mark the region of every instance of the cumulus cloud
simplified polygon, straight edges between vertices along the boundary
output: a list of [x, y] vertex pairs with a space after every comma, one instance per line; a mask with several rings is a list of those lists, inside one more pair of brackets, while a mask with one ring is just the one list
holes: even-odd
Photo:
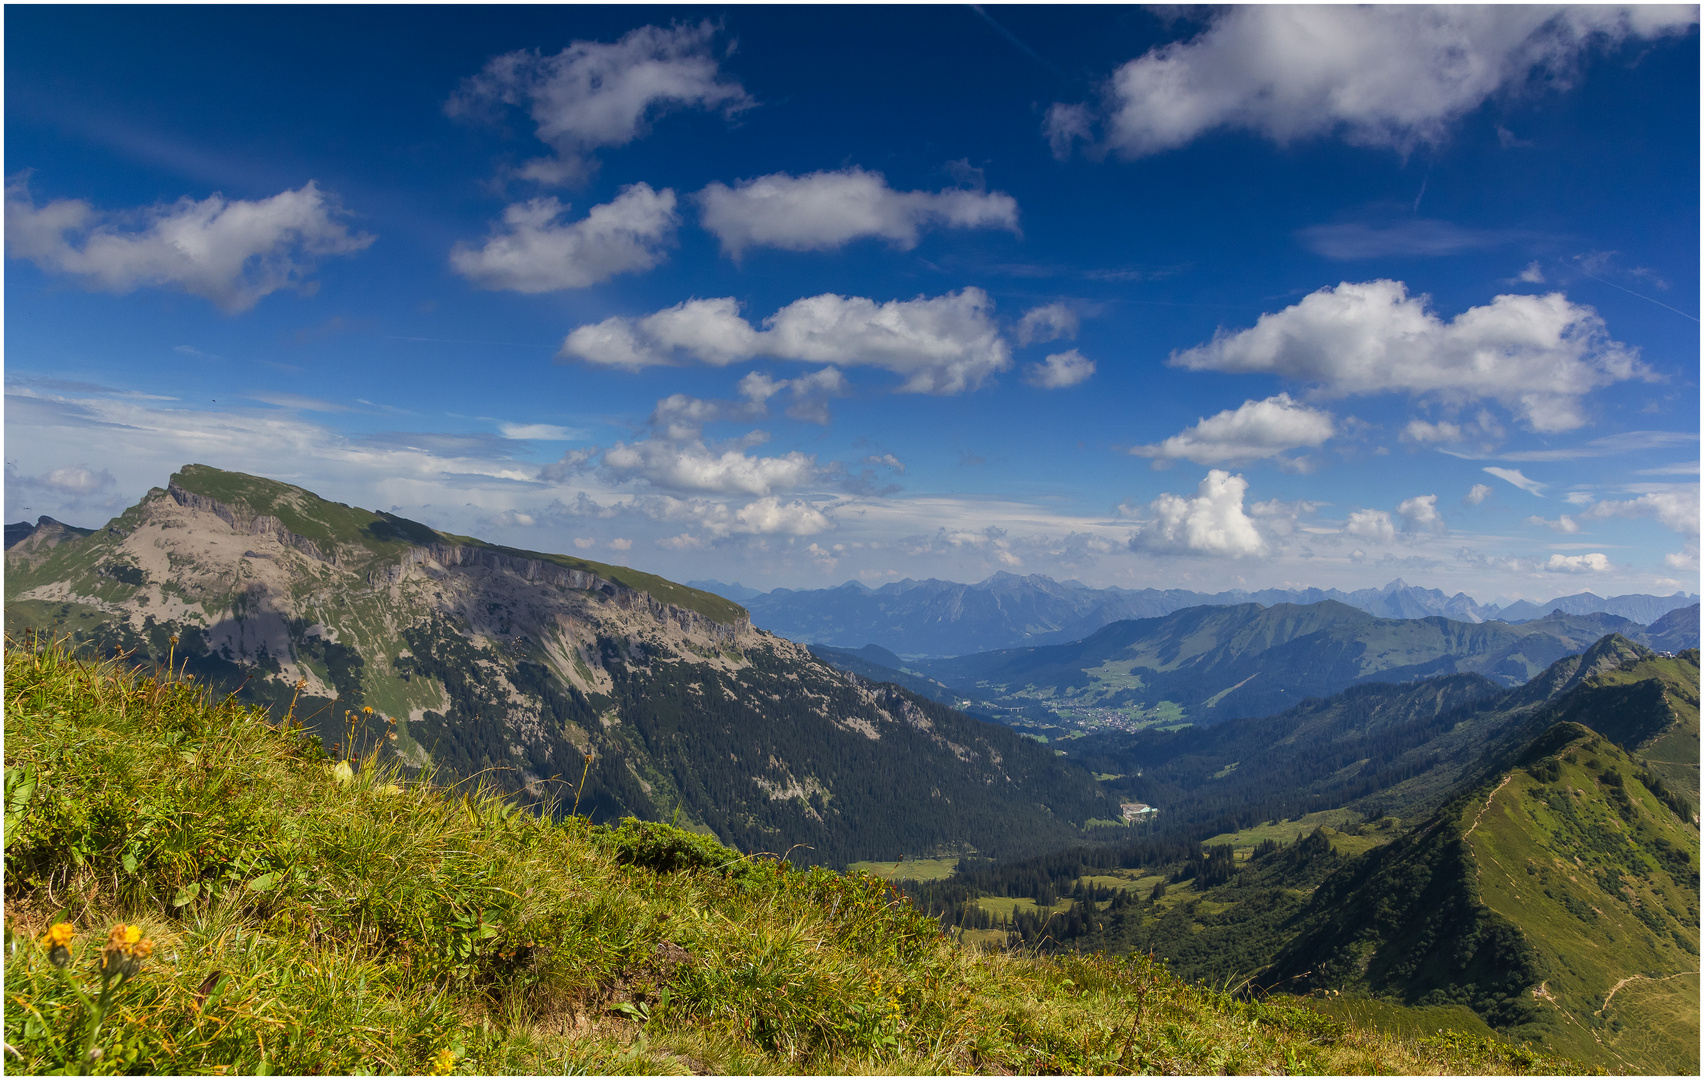
[[1404, 522], [1405, 528], [1410, 531], [1443, 532], [1447, 525], [1437, 509], [1437, 496], [1432, 494], [1410, 498], [1403, 501], [1398, 505], [1397, 512]]
[[678, 491], [765, 496], [777, 491], [794, 488], [815, 478], [818, 473], [814, 458], [797, 451], [774, 457], [754, 456], [737, 447], [716, 451], [699, 442], [680, 443], [663, 439], [649, 439], [617, 444], [602, 453], [604, 468], [617, 480], [641, 479], [659, 488]]
[[310, 181], [301, 188], [258, 200], [229, 200], [217, 193], [199, 201], [189, 198], [121, 214], [102, 213], [83, 200], [59, 199], [38, 207], [28, 189], [27, 173], [7, 181], [5, 193], [5, 237], [8, 256], [29, 260], [45, 271], [79, 278], [88, 289], [124, 294], [146, 286], [174, 289], [207, 299], [229, 314], [249, 310], [262, 298], [281, 289], [311, 290], [314, 285], [306, 280], [320, 257], [353, 254], [373, 244], [374, 235], [350, 231], [341, 204]]
[[1248, 462], [1273, 457], [1295, 448], [1320, 446], [1336, 433], [1331, 413], [1307, 407], [1283, 393], [1260, 401], [1249, 400], [1235, 410], [1224, 410], [1157, 444], [1132, 448], [1132, 454], [1154, 458], [1156, 467], [1170, 460], [1183, 459], [1206, 465]]
[[1023, 314], [1017, 325], [1015, 335], [1020, 346], [1076, 337], [1080, 324], [1079, 316], [1063, 302], [1056, 302], [1031, 309]]
[[507, 206], [501, 225], [481, 248], [458, 242], [450, 257], [452, 268], [482, 288], [532, 294], [591, 286], [616, 275], [650, 269], [665, 259], [664, 249], [672, 242], [678, 224], [675, 193], [669, 189], [658, 192], [643, 182], [624, 187], [613, 201], [592, 207], [584, 219], [566, 223], [559, 221], [571, 208], [550, 196]]
[[646, 134], [652, 119], [674, 108], [722, 109], [730, 113], [753, 104], [738, 82], [723, 75], [711, 48], [716, 29], [707, 22], [696, 26], [644, 27], [633, 30], [614, 43], [576, 41], [552, 57], [533, 50], [514, 51], [491, 59], [480, 73], [465, 80], [444, 107], [450, 116], [489, 117], [511, 107], [524, 109], [533, 121], [538, 138], [553, 148], [556, 157], [531, 160], [520, 171], [520, 176], [546, 183], [560, 183], [582, 178], [593, 165], [589, 155], [598, 148], [625, 145]]
[[1244, 510], [1243, 504], [1248, 484], [1242, 476], [1214, 468], [1200, 483], [1194, 497], [1164, 493], [1148, 505], [1151, 521], [1139, 527], [1130, 540], [1131, 550], [1198, 554], [1235, 558], [1266, 554], [1267, 545], [1255, 523]]
[[1528, 524], [1545, 527], [1557, 532], [1567, 534], [1573, 534], [1580, 531], [1580, 527], [1576, 521], [1566, 514], [1562, 514], [1554, 521], [1536, 515], [1530, 516], [1526, 519]]
[[1011, 366], [1011, 350], [992, 317], [993, 301], [983, 290], [973, 287], [939, 296], [881, 303], [865, 298], [824, 294], [795, 301], [764, 320], [761, 332], [738, 315], [738, 302], [730, 298], [692, 301], [638, 320], [617, 317], [577, 328], [566, 336], [558, 357], [629, 369], [694, 360], [715, 365], [761, 356], [844, 367], [858, 365], [883, 368], [902, 376], [901, 392], [955, 394], [976, 389], [988, 375]]
[[1568, 556], [1557, 554], [1552, 554], [1543, 568], [1550, 572], [1571, 574], [1601, 572], [1611, 569], [1611, 564], [1604, 553], [1589, 553], [1580, 555]]
[[733, 187], [713, 182], [694, 197], [701, 207], [700, 223], [720, 240], [723, 251], [737, 257], [750, 247], [771, 247], [796, 251], [835, 249], [857, 239], [875, 236], [902, 250], [916, 247], [922, 230], [929, 226], [1018, 230], [1017, 200], [1003, 193], [961, 189], [936, 192], [893, 190], [881, 173], [851, 167], [837, 172], [821, 171], [801, 176], [777, 173], [739, 182]]
[[1387, 544], [1393, 541], [1395, 536], [1395, 528], [1389, 513], [1381, 510], [1357, 509], [1350, 514], [1344, 527], [1346, 533], [1381, 544]]
[[1025, 381], [1034, 386], [1045, 389], [1059, 389], [1077, 385], [1092, 377], [1096, 370], [1095, 362], [1085, 357], [1076, 349], [1072, 348], [1062, 353], [1048, 355], [1043, 362], [1026, 365]]
[[1697, 488], [1651, 492], [1630, 500], [1603, 500], [1591, 506], [1582, 516], [1595, 521], [1615, 517], [1633, 518], [1642, 517], [1653, 518], [1664, 527], [1681, 534], [1696, 537], [1700, 530], [1699, 498]]
[[1520, 489], [1541, 498], [1543, 490], [1547, 485], [1525, 477], [1521, 470], [1492, 466], [1483, 467], [1484, 472], [1503, 480]]
[[1517, 6], [1458, 7], [1252, 5], [1225, 10], [1197, 37], [1160, 46], [1118, 68], [1104, 88], [1098, 114], [1083, 105], [1056, 104], [1048, 113], [1045, 132], [1056, 155], [1067, 156], [1076, 141], [1089, 141], [1098, 118], [1107, 148], [1131, 158], [1180, 148], [1209, 131], [1245, 129], [1280, 143], [1338, 134], [1351, 144], [1407, 150], [1443, 139], [1452, 125], [1501, 90], [1522, 88], [1536, 73], [1555, 88], [1565, 86], [1590, 47], [1681, 32], [1699, 20], [1696, 6], [1609, 8]]
[[1560, 294], [1496, 296], [1489, 305], [1470, 308], [1447, 323], [1428, 309], [1428, 296], [1410, 297], [1403, 282], [1378, 280], [1323, 288], [1283, 311], [1262, 315], [1254, 327], [1238, 332], [1219, 331], [1210, 343], [1172, 354], [1171, 364], [1189, 369], [1274, 374], [1317, 385], [1319, 393], [1335, 397], [1400, 392], [1456, 403], [1488, 398], [1503, 404], [1538, 432], [1576, 429], [1586, 422], [1581, 398], [1604, 385], [1648, 374], [1632, 349], [1610, 339], [1594, 310], [1570, 302]]
[[649, 420], [649, 425], [674, 441], [697, 438], [705, 424], [721, 421], [751, 421], [767, 416], [770, 401], [785, 390], [792, 398], [786, 412], [791, 418], [824, 425], [830, 421], [828, 399], [848, 395], [851, 386], [842, 372], [831, 366], [791, 379], [776, 379], [759, 372], [748, 373], [736, 386], [742, 398], [736, 401], [697, 398], [677, 393], [659, 401]]
[[1487, 485], [1476, 482], [1463, 498], [1463, 504], [1476, 506], [1483, 503], [1488, 496], [1492, 494], [1493, 489]]
[[804, 536], [820, 533], [832, 527], [830, 520], [820, 510], [800, 500], [784, 503], [775, 496], [752, 501], [734, 514], [742, 532]]

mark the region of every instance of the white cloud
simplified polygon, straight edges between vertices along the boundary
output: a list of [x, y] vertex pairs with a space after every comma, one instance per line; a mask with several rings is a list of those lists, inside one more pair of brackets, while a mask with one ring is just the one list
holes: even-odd
[[1695, 488], [1652, 492], [1630, 500], [1607, 500], [1596, 503], [1581, 516], [1589, 519], [1599, 520], [1615, 517], [1651, 517], [1664, 527], [1684, 535], [1696, 537], [1700, 530], [1699, 491]]
[[917, 246], [921, 229], [931, 226], [1017, 230], [1018, 207], [1015, 199], [1003, 193], [974, 190], [897, 191], [888, 186], [883, 174], [853, 167], [833, 172], [822, 171], [802, 176], [777, 173], [739, 182], [733, 187], [713, 182], [694, 197], [701, 206], [701, 224], [719, 238], [724, 252], [737, 257], [750, 247], [764, 246], [796, 251], [835, 249], [860, 238], [878, 237], [903, 250]]
[[672, 108], [724, 109], [730, 113], [753, 103], [737, 81], [724, 77], [710, 48], [716, 30], [707, 22], [697, 26], [639, 27], [612, 44], [577, 40], [556, 55], [547, 57], [534, 50], [513, 51], [491, 59], [480, 74], [467, 78], [445, 106], [450, 116], [486, 116], [505, 106], [524, 108], [535, 124], [537, 137], [555, 150], [556, 158], [535, 159], [520, 170], [523, 177], [554, 184], [583, 177], [592, 166], [588, 154], [599, 147], [622, 146], [648, 133], [650, 119]]
[[734, 514], [742, 532], [804, 536], [816, 534], [832, 528], [832, 523], [821, 511], [802, 501], [783, 503], [775, 497], [768, 497], [749, 503]]
[[1043, 362], [1026, 365], [1025, 381], [1034, 386], [1045, 389], [1067, 388], [1081, 383], [1092, 377], [1096, 370], [1095, 362], [1085, 357], [1076, 349], [1072, 348], [1062, 353], [1048, 355]]
[[596, 542], [595, 538], [574, 537], [572, 541], [576, 549], [581, 550], [589, 550], [595, 546]]
[[1350, 514], [1344, 527], [1344, 532], [1381, 544], [1388, 544], [1394, 540], [1395, 530], [1392, 520], [1388, 512], [1380, 510], [1358, 509]]
[[1470, 438], [1479, 438], [1494, 441], [1488, 447], [1505, 434], [1504, 430], [1487, 410], [1481, 409], [1474, 419], [1464, 424], [1446, 420], [1433, 423], [1416, 418], [1409, 421], [1399, 437], [1401, 441], [1422, 445], [1458, 443]]
[[826, 294], [793, 302], [766, 321], [771, 355], [817, 363], [878, 366], [903, 376], [902, 392], [954, 394], [977, 388], [988, 375], [1010, 366], [1010, 349], [992, 320], [993, 301], [979, 288], [968, 288], [936, 297], [878, 304], [866, 298]]
[[659, 354], [666, 355], [677, 349], [687, 351], [699, 361], [715, 366], [722, 366], [750, 358], [758, 352], [759, 335], [739, 314], [738, 303], [730, 297], [704, 300], [691, 300], [657, 312], [638, 321], [638, 329], [645, 339], [654, 343]]
[[345, 212], [334, 197], [321, 192], [314, 182], [261, 200], [228, 200], [218, 193], [198, 201], [188, 197], [125, 214], [104, 214], [82, 200], [58, 199], [38, 208], [29, 193], [26, 173], [7, 181], [5, 193], [5, 237], [8, 256], [29, 260], [45, 271], [78, 277], [87, 288], [123, 294], [145, 286], [175, 289], [208, 299], [227, 313], [246, 311], [267, 295], [285, 288], [312, 289], [305, 280], [319, 257], [352, 254], [373, 244], [375, 236], [349, 231]]
[[[1407, 150], [1443, 139], [1451, 125], [1501, 91], [1521, 88], [1538, 72], [1546, 85], [1565, 87], [1584, 53], [1593, 45], [1681, 32], [1698, 20], [1697, 7], [1567, 8], [1512, 5], [1458, 7], [1249, 5], [1226, 10], [1195, 38], [1159, 46], [1116, 70], [1103, 93], [1101, 121], [1108, 147], [1131, 158], [1173, 150], [1216, 128], [1248, 130], [1280, 143], [1338, 134], [1352, 144]], [[1056, 155], [1066, 156], [1075, 140], [1091, 138], [1091, 113], [1082, 105], [1055, 105], [1048, 115], [1046, 133]]]
[[105, 470], [97, 472], [86, 467], [74, 466], [54, 469], [34, 478], [24, 478], [25, 483], [33, 482], [38, 485], [69, 496], [85, 496], [114, 486], [116, 480], [111, 473]]
[[766, 319], [760, 332], [738, 315], [738, 302], [730, 298], [689, 302], [637, 321], [619, 317], [577, 328], [567, 335], [558, 356], [631, 369], [676, 362], [679, 355], [718, 365], [765, 355], [780, 359], [841, 366], [877, 366], [903, 376], [900, 392], [954, 394], [977, 388], [988, 375], [1011, 366], [1010, 348], [992, 318], [993, 302], [983, 290], [973, 287], [931, 298], [881, 303], [865, 298], [824, 294], [795, 301]]
[[632, 549], [632, 540], [624, 538], [613, 538], [607, 544], [612, 550], [624, 552]]
[[1224, 410], [1157, 444], [1132, 448], [1131, 453], [1156, 459], [1156, 465], [1168, 460], [1183, 459], [1206, 465], [1246, 462], [1270, 458], [1299, 447], [1319, 447], [1336, 433], [1331, 413], [1304, 406], [1283, 393], [1260, 401], [1248, 400], [1235, 410]]
[[1413, 418], [1406, 426], [1400, 438], [1404, 441], [1423, 444], [1460, 442], [1463, 437], [1461, 425], [1447, 421], [1433, 423]]
[[1017, 325], [1015, 335], [1019, 345], [1025, 346], [1036, 343], [1044, 343], [1067, 338], [1074, 339], [1080, 326], [1079, 316], [1063, 302], [1055, 302], [1031, 309], [1023, 314]]
[[666, 188], [659, 193], [643, 182], [625, 187], [612, 202], [593, 206], [584, 219], [565, 224], [558, 221], [571, 208], [551, 196], [510, 205], [504, 211], [502, 228], [479, 249], [458, 242], [449, 258], [455, 270], [482, 288], [510, 290], [530, 294], [590, 286], [619, 274], [649, 269], [664, 260], [664, 249], [673, 239], [678, 222], [674, 192]]
[[1491, 487], [1477, 482], [1469, 490], [1463, 499], [1464, 504], [1477, 506], [1483, 503], [1487, 497], [1491, 495], [1493, 491]]
[[1545, 279], [1539, 262], [1533, 260], [1518, 276], [1518, 281], [1531, 284], [1545, 284]]
[[1583, 573], [1602, 572], [1611, 569], [1611, 565], [1604, 553], [1591, 553], [1582, 555], [1568, 556], [1553, 553], [1543, 568], [1554, 573]]
[[1191, 553], [1237, 558], [1265, 554], [1267, 546], [1254, 521], [1244, 512], [1243, 503], [1248, 484], [1244, 477], [1213, 469], [1200, 483], [1195, 497], [1164, 493], [1148, 505], [1153, 520], [1139, 527], [1129, 542], [1133, 550]]
[[1210, 343], [1172, 354], [1171, 364], [1189, 369], [1274, 374], [1316, 384], [1320, 392], [1333, 397], [1399, 392], [1457, 403], [1488, 397], [1522, 417], [1532, 429], [1545, 432], [1568, 430], [1586, 423], [1581, 399], [1592, 391], [1617, 381], [1646, 375], [1635, 351], [1608, 338], [1602, 321], [1592, 309], [1570, 303], [1561, 294], [1496, 296], [1489, 305], [1471, 308], [1446, 323], [1427, 309], [1428, 296], [1410, 297], [1403, 282], [1378, 280], [1321, 289], [1281, 312], [1263, 314], [1252, 329], [1217, 333]]
[[571, 441], [584, 437], [583, 433], [562, 426], [546, 424], [525, 424], [503, 423], [499, 425], [499, 433], [506, 439], [546, 441]]
[[1554, 521], [1536, 515], [1530, 516], [1526, 519], [1528, 524], [1545, 527], [1559, 533], [1572, 534], [1579, 532], [1580, 528], [1577, 522], [1567, 514], [1562, 514]]
[[1525, 477], [1521, 470], [1490, 466], [1482, 468], [1484, 472], [1503, 480], [1520, 489], [1538, 497], [1543, 497], [1542, 492], [1546, 485], [1537, 481]]
[[1437, 495], [1414, 496], [1398, 504], [1397, 513], [1405, 521], [1405, 527], [1411, 531], [1443, 532], [1447, 526], [1437, 509]]
[[766, 410], [761, 400], [747, 400], [742, 402], [702, 399], [678, 393], [659, 400], [648, 422], [651, 427], [662, 433], [665, 438], [675, 441], [688, 441], [700, 438], [703, 426], [710, 422], [755, 419], [765, 414]]
[[1054, 157], [1059, 160], [1068, 159], [1076, 142], [1093, 143], [1095, 122], [1093, 113], [1086, 104], [1054, 103], [1047, 112], [1043, 126], [1043, 133], [1047, 139]]
[[753, 456], [735, 447], [718, 452], [699, 442], [678, 443], [663, 439], [648, 439], [630, 443], [619, 443], [603, 452], [603, 467], [618, 480], [641, 479], [658, 488], [677, 491], [766, 496], [774, 492], [794, 488], [815, 478], [819, 471], [814, 458], [795, 450], [778, 457]]

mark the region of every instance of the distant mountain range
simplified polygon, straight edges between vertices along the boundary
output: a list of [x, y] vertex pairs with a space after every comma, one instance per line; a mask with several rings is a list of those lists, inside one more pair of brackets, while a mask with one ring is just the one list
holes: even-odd
[[1004, 721], [1024, 731], [1056, 740], [1089, 732], [1218, 723], [1234, 718], [1264, 715], [1365, 682], [1403, 683], [1445, 674], [1474, 673], [1505, 689], [1521, 685], [1564, 657], [1580, 652], [1606, 634], [1619, 634], [1649, 648], [1671, 653], [1699, 646], [1698, 606], [1676, 611], [1649, 628], [1607, 613], [1555, 614], [1525, 623], [1469, 623], [1433, 616], [1420, 619], [1384, 619], [1332, 600], [1313, 604], [1198, 606], [1155, 618], [1117, 621], [1076, 642], [978, 653], [953, 658], [900, 660], [875, 645], [854, 651], [811, 646], [818, 658], [871, 680], [894, 682], [922, 695]]
[[1211, 594], [1179, 589], [1092, 588], [1075, 580], [1060, 582], [1043, 575], [1017, 575], [1001, 572], [975, 584], [908, 579], [873, 589], [853, 581], [832, 589], [757, 591], [741, 585], [702, 579], [688, 584], [738, 602], [750, 610], [754, 624], [786, 638], [843, 649], [857, 649], [872, 643], [907, 657], [941, 657], [1024, 646], [1055, 644], [1081, 639], [1116, 621], [1158, 617], [1196, 606], [1311, 604], [1333, 600], [1381, 618], [1406, 619], [1440, 616], [1465, 623], [1532, 621], [1559, 610], [1568, 615], [1608, 614], [1649, 626], [1673, 610], [1696, 604], [1699, 596], [1677, 592], [1669, 597], [1635, 594], [1604, 598], [1585, 592], [1541, 603], [1479, 604], [1464, 593], [1449, 595], [1396, 580], [1377, 590], [1300, 589], [1230, 590]]

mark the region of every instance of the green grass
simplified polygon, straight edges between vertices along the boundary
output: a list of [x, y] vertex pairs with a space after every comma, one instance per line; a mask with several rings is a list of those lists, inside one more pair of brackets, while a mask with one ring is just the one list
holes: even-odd
[[[1486, 1039], [1402, 1038], [1343, 1024], [1291, 1003], [1244, 1001], [1180, 982], [1147, 958], [1039, 958], [961, 948], [878, 879], [753, 859], [677, 829], [633, 822], [614, 829], [533, 814], [486, 792], [406, 782], [372, 760], [343, 777], [298, 731], [275, 729], [232, 701], [210, 701], [194, 683], [159, 681], [13, 642], [6, 651], [5, 1039], [10, 1073], [75, 1072], [87, 1015], [71, 984], [89, 985], [100, 940], [116, 921], [139, 926], [156, 948], [114, 1001], [94, 1073], [428, 1073], [440, 1062], [463, 1074], [1323, 1072], [1570, 1072], [1570, 1063]], [[76, 927], [67, 968], [57, 969], [36, 941], [59, 920]]]
[[[1566, 1016], [1554, 1040], [1558, 1051], [1620, 1071], [1697, 1073], [1699, 1065], [1698, 900], [1698, 831], [1680, 820], [1637, 782], [1633, 761], [1613, 743], [1587, 732], [1552, 758], [1555, 780], [1541, 779], [1528, 769], [1514, 769], [1496, 789], [1465, 808], [1461, 820], [1480, 871], [1483, 903], [1519, 926], [1541, 959], [1547, 1005]], [[1623, 778], [1626, 806], [1618, 811], [1602, 776], [1613, 770]], [[1657, 857], [1659, 839], [1668, 843], [1686, 869], [1677, 875]], [[1602, 1004], [1615, 989], [1608, 1009]]]
[[1310, 813], [1296, 820], [1267, 822], [1237, 832], [1220, 834], [1202, 842], [1204, 846], [1230, 845], [1239, 852], [1251, 850], [1257, 843], [1270, 840], [1288, 844], [1308, 835], [1317, 827], [1324, 826], [1339, 830], [1362, 821], [1362, 816], [1347, 807]]
[[1482, 1037], [1494, 1037], [1495, 1031], [1470, 1009], [1462, 1005], [1406, 1006], [1370, 997], [1333, 994], [1299, 999], [1305, 1006], [1342, 1022], [1399, 1035], [1422, 1036], [1453, 1032]]
[[1070, 911], [1073, 901], [1069, 899], [1062, 899], [1050, 906], [1038, 905], [1033, 898], [1025, 897], [1007, 897], [986, 896], [976, 899], [975, 904], [998, 919], [1012, 919], [1019, 913], [1034, 915], [1046, 913], [1062, 913]]
[[957, 857], [929, 859], [910, 859], [891, 862], [855, 862], [848, 866], [848, 871], [866, 873], [888, 881], [932, 881], [946, 879], [953, 874], [959, 861]]

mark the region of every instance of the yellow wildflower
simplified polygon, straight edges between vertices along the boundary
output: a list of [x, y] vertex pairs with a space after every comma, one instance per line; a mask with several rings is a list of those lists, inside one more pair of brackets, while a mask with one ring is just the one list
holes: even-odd
[[432, 1060], [433, 1075], [448, 1075], [454, 1072], [455, 1064], [455, 1054], [446, 1046], [435, 1053]]
[[102, 951], [101, 968], [110, 977], [115, 973], [119, 979], [128, 979], [139, 969], [141, 960], [151, 955], [154, 945], [152, 941], [142, 936], [142, 927], [134, 925], [116, 924], [110, 932], [108, 940]]
[[74, 929], [71, 923], [59, 923], [53, 925], [41, 939], [41, 944], [48, 949], [48, 958], [53, 965], [60, 968], [66, 967], [70, 960], [69, 945], [73, 937]]
[[374, 712], [373, 706], [364, 706], [362, 710], [363, 715], [371, 716]]

